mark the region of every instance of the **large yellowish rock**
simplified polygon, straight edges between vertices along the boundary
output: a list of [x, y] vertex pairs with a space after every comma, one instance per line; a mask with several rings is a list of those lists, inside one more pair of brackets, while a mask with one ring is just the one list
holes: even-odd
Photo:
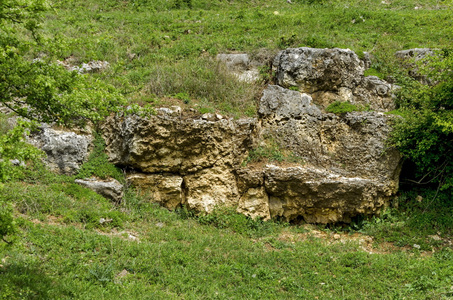
[[182, 204], [184, 199], [182, 189], [183, 178], [180, 176], [174, 175], [152, 174], [135, 173], [127, 175], [127, 182], [137, 188], [140, 193], [149, 199], [152, 203], [159, 203], [169, 209], [173, 210]]
[[210, 212], [217, 206], [228, 206], [233, 207], [237, 205], [239, 195], [237, 189], [235, 177], [231, 169], [227, 168], [224, 166], [216, 166], [216, 167], [205, 169], [195, 174], [188, 175], [184, 177], [185, 194], [188, 207], [197, 211]]
[[245, 194], [240, 197], [239, 202], [237, 209], [238, 212], [244, 214], [253, 218], [259, 218], [265, 220], [269, 220], [271, 217], [269, 206], [269, 197], [266, 191], [265, 187], [259, 187], [255, 188], [251, 188], [247, 190]]
[[380, 183], [375, 180], [366, 178], [342, 176], [331, 171], [312, 167], [288, 167], [284, 168], [268, 164], [263, 171], [266, 175], [265, 187], [270, 199], [269, 204], [271, 218], [282, 217], [288, 220], [292, 220], [302, 216], [306, 222], [313, 223], [349, 222], [351, 217], [361, 214], [371, 215], [380, 211], [385, 205], [396, 190], [389, 188], [386, 182]]
[[224, 165], [228, 168], [238, 165], [244, 160], [253, 142], [257, 125], [256, 119], [249, 119], [235, 120], [222, 118], [211, 121], [201, 118], [193, 118], [165, 112], [158, 115], [145, 118], [134, 116], [123, 117], [117, 116], [109, 118], [103, 128], [103, 136], [106, 142], [106, 151], [111, 161], [116, 164], [128, 166], [147, 173], [155, 173], [166, 172], [183, 175], [195, 173], [207, 168], [211, 168], [217, 165]]

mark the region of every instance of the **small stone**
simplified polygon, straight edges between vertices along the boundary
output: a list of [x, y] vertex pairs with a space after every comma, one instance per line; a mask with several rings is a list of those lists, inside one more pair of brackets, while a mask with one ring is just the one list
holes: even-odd
[[121, 278], [126, 276], [130, 273], [125, 269], [124, 269], [119, 273], [118, 273], [117, 277]]
[[164, 227], [164, 223], [160, 222], [158, 222], [157, 224], [156, 222], [156, 227], [163, 228]]
[[205, 120], [212, 120], [214, 117], [215, 116], [211, 113], [206, 113], [202, 115], [202, 119]]
[[431, 235], [427, 236], [434, 240], [439, 241], [443, 239], [440, 237], [441, 236], [436, 235]]
[[100, 180], [93, 178], [81, 179], [76, 179], [75, 182], [80, 185], [92, 190], [102, 196], [106, 198], [114, 201], [120, 203], [122, 199], [123, 195], [123, 185], [118, 181], [114, 179], [110, 179], [105, 181]]
[[339, 234], [334, 234], [333, 238], [336, 240], [339, 240], [341, 237], [341, 235]]

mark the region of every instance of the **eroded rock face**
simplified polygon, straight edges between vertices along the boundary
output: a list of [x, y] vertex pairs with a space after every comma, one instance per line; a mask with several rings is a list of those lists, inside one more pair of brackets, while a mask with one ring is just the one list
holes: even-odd
[[[375, 214], [387, 204], [393, 194], [397, 192], [400, 168], [400, 156], [397, 150], [386, 148], [386, 141], [390, 130], [389, 121], [392, 117], [379, 112], [353, 112], [340, 116], [324, 113], [314, 104], [309, 95], [275, 86], [270, 86], [263, 93], [259, 111], [262, 122], [262, 135], [269, 136], [277, 140], [280, 145], [303, 159], [304, 163], [297, 167], [283, 167], [267, 165], [258, 170], [242, 170], [237, 172], [238, 182], [242, 196], [241, 203], [251, 203], [255, 211], [268, 211], [269, 215], [255, 214], [265, 218], [283, 217], [288, 221], [302, 216], [305, 221], [316, 223], [349, 222], [350, 218], [359, 214]], [[265, 188], [265, 195], [256, 191], [261, 187]]]
[[[398, 179], [398, 173], [395, 174], [395, 165], [398, 165], [400, 158], [396, 150], [387, 149], [385, 142], [390, 131], [388, 122], [391, 117], [379, 112], [355, 112], [347, 113], [344, 117], [321, 112], [308, 95], [275, 86], [269, 86], [262, 97], [259, 111], [262, 118], [263, 133], [273, 136], [282, 145], [304, 159], [306, 163], [330, 169], [340, 174], [347, 174], [352, 172], [358, 176], [386, 177], [390, 174]], [[292, 110], [291, 118], [286, 111], [285, 107], [294, 107], [299, 103], [298, 110]], [[272, 110], [269, 105], [270, 100], [274, 105]]]
[[[103, 133], [107, 145], [106, 152], [113, 163], [134, 170], [127, 177], [128, 182], [134, 185], [152, 200], [172, 209], [182, 205], [197, 211], [210, 212], [217, 206], [225, 205], [236, 208], [238, 212], [264, 219], [283, 218], [289, 221], [300, 218], [313, 223], [349, 222], [352, 217], [361, 214], [375, 214], [386, 205], [397, 190], [400, 167], [400, 156], [398, 152], [385, 146], [390, 130], [389, 121], [392, 117], [381, 112], [392, 108], [392, 86], [376, 77], [363, 77], [363, 63], [351, 50], [298, 48], [282, 51], [274, 61], [279, 85], [270, 85], [263, 93], [259, 106], [259, 119], [232, 120], [217, 114], [206, 114], [200, 117], [191, 117], [179, 108], [158, 109], [158, 115], [147, 118], [114, 116], [104, 124]], [[299, 158], [302, 163], [276, 165], [268, 164], [242, 165], [249, 151], [259, 144], [265, 144], [265, 139], [272, 139], [282, 150], [290, 152]], [[377, 111], [353, 112], [342, 115], [336, 115], [325, 112], [325, 106], [338, 99], [371, 107]], [[287, 89], [281, 86], [298, 86], [302, 92]], [[241, 56], [238, 62], [243, 62], [245, 58]]]
[[47, 156], [45, 159], [46, 163], [51, 170], [63, 174], [73, 175], [77, 173], [83, 163], [87, 160], [89, 153], [91, 143], [93, 139], [91, 135], [84, 135], [73, 132], [57, 130], [53, 129], [48, 126], [42, 126], [38, 131], [31, 135], [28, 139], [30, 143], [44, 151]]
[[246, 156], [253, 142], [253, 137], [257, 127], [257, 122], [253, 119], [244, 119], [236, 121], [224, 118], [214, 121], [208, 121], [201, 118], [197, 119], [181, 117], [168, 114], [161, 114], [147, 119], [136, 116], [124, 117], [112, 117], [104, 124], [103, 135], [107, 146], [106, 151], [112, 162], [118, 165], [127, 166], [149, 173], [158, 173], [165, 172], [184, 175], [198, 172], [202, 170], [219, 166], [233, 167], [240, 164]]
[[239, 195], [233, 170], [239, 166], [246, 157], [254, 142], [258, 125], [255, 119], [234, 120], [225, 118], [219, 115], [204, 115], [199, 118], [188, 117], [183, 114], [178, 116], [172, 113], [167, 112], [145, 119], [134, 116], [125, 118], [115, 117], [109, 119], [104, 128], [104, 136], [107, 146], [106, 151], [112, 162], [119, 165], [131, 167], [145, 174], [128, 176], [128, 180], [141, 189], [151, 195], [152, 201], [161, 203], [172, 210], [180, 205], [187, 205], [190, 209], [209, 212], [216, 206], [221, 205], [233, 206], [237, 204]]
[[184, 199], [182, 189], [183, 179], [181, 176], [169, 174], [152, 174], [135, 173], [127, 175], [126, 181], [136, 187], [141, 194], [152, 202], [158, 203], [172, 210], [173, 210], [182, 204]]
[[370, 108], [377, 111], [388, 111], [394, 109], [394, 103], [392, 98], [392, 94], [394, 87], [390, 84], [374, 76], [364, 77], [365, 66], [364, 62], [352, 51], [348, 49], [320, 49], [303, 47], [301, 48], [292, 48], [281, 51], [276, 57], [273, 63], [273, 67], [276, 73], [277, 81], [278, 85], [288, 88], [291, 87], [298, 87], [300, 91], [311, 95], [317, 104], [325, 108], [334, 101], [348, 101], [355, 104]]

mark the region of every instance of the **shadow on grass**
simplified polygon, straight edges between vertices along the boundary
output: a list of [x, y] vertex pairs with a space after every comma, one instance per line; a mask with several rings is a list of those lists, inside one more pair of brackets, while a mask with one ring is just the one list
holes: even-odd
[[12, 263], [13, 264], [7, 264], [0, 268], [0, 299], [51, 299], [52, 297], [49, 293], [50, 291], [55, 290], [56, 286], [44, 273], [34, 266], [24, 266]]

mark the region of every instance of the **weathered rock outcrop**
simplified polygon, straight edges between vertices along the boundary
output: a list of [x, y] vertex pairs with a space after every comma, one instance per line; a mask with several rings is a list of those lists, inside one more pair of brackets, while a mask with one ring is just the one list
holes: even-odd
[[31, 135], [28, 140], [32, 144], [45, 152], [46, 156], [45, 160], [49, 168], [53, 171], [63, 174], [75, 174], [88, 157], [91, 144], [93, 139], [91, 135], [76, 134], [75, 132], [56, 130], [47, 125], [44, 125]]
[[273, 65], [276, 74], [277, 84], [287, 88], [297, 86], [301, 92], [311, 94], [316, 103], [324, 107], [335, 101], [348, 101], [354, 104], [361, 105], [377, 111], [386, 111], [394, 109], [394, 103], [392, 97], [392, 92], [394, 88], [392, 85], [374, 76], [368, 77], [364, 77], [365, 66], [363, 61], [352, 51], [348, 49], [319, 49], [302, 47], [304, 48], [292, 48], [281, 51], [274, 60]]
[[165, 172], [184, 175], [198, 172], [202, 170], [221, 166], [232, 167], [240, 164], [246, 156], [253, 142], [253, 137], [257, 127], [257, 121], [253, 119], [242, 119], [236, 121], [224, 118], [213, 121], [162, 112], [149, 118], [143, 118], [136, 116], [122, 117], [118, 116], [110, 118], [103, 127], [103, 136], [107, 145], [106, 151], [112, 162], [118, 165], [131, 167], [147, 173], [160, 173]]
[[262, 134], [277, 140], [278, 144], [304, 159], [305, 164], [295, 167], [283, 167], [267, 165], [257, 170], [244, 169], [237, 172], [241, 196], [239, 211], [249, 215], [267, 218], [283, 217], [289, 221], [300, 216], [307, 222], [324, 223], [343, 221], [350, 221], [350, 218], [359, 214], [374, 214], [387, 204], [393, 194], [397, 191], [400, 167], [400, 155], [396, 150], [387, 148], [385, 143], [390, 130], [388, 123], [390, 117], [378, 112], [352, 112], [342, 116], [324, 113], [315, 105], [309, 95], [275, 86], [270, 86], [264, 91], [259, 110], [262, 121]]
[[[298, 48], [281, 51], [274, 61], [278, 85], [270, 85], [264, 91], [258, 109], [259, 118], [235, 120], [216, 114], [196, 116], [177, 107], [157, 109], [157, 115], [145, 118], [137, 116], [111, 116], [102, 127], [106, 146], [106, 152], [112, 162], [128, 171], [126, 179], [150, 200], [171, 209], [184, 206], [197, 211], [210, 212], [218, 205], [230, 206], [247, 215], [264, 219], [283, 218], [289, 221], [300, 218], [315, 223], [347, 222], [358, 214], [375, 214], [386, 205], [397, 190], [400, 167], [400, 154], [385, 145], [390, 131], [389, 121], [392, 117], [382, 112], [393, 108], [392, 94], [393, 86], [376, 77], [363, 75], [365, 65], [351, 50]], [[257, 163], [243, 164], [250, 150], [260, 145], [265, 145], [270, 141], [284, 151], [291, 153], [300, 162], [279, 164]], [[71, 153], [73, 148], [78, 150], [75, 160], [83, 161], [86, 155], [84, 140], [73, 133], [70, 139], [80, 146], [69, 146], [61, 141], [46, 147], [53, 134], [47, 133], [40, 138], [41, 148], [50, 154], [63, 153], [62, 157]], [[337, 99], [369, 107], [376, 111], [354, 112], [338, 115], [325, 112], [325, 107]], [[247, 64], [247, 57], [239, 56], [220, 57], [233, 68]], [[301, 92], [284, 88], [296, 85]], [[107, 193], [106, 197], [117, 200], [120, 195], [113, 197]], [[72, 169], [64, 164], [63, 170]], [[80, 184], [91, 185], [89, 180]]]
[[118, 165], [131, 167], [144, 174], [134, 174], [128, 177], [128, 181], [141, 188], [144, 192], [148, 192], [152, 200], [161, 203], [172, 210], [183, 203], [192, 209], [209, 212], [217, 205], [227, 205], [231, 206], [237, 204], [238, 194], [233, 170], [243, 162], [253, 144], [258, 124], [255, 119], [244, 119], [235, 121], [230, 119], [212, 117], [213, 121], [205, 120], [208, 116], [197, 118], [191, 118], [184, 115], [176, 115], [169, 111], [161, 111], [160, 114], [146, 119], [134, 116], [124, 118], [118, 117], [113, 117], [104, 125], [104, 136], [107, 146], [106, 151], [112, 161]]

